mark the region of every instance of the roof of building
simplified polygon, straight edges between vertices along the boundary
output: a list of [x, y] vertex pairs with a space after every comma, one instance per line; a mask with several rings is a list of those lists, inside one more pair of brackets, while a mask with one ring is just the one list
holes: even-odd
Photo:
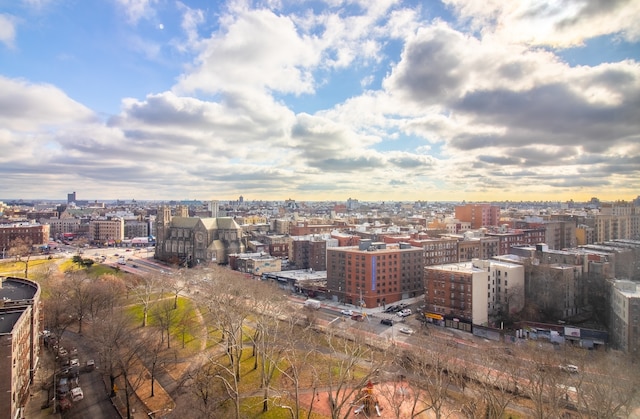
[[171, 219], [171, 225], [172, 227], [181, 228], [185, 228], [190, 229], [194, 228], [201, 219], [199, 218], [189, 217], [180, 217], [176, 216]]
[[464, 262], [445, 264], [426, 266], [425, 269], [432, 270], [448, 271], [468, 273], [483, 272], [485, 270], [475, 267], [474, 267], [473, 263], [469, 261], [470, 262]]
[[13, 330], [14, 326], [20, 317], [24, 312], [24, 310], [17, 309], [13, 309], [9, 312], [0, 312], [0, 334], [8, 334]]
[[32, 285], [31, 281], [27, 281], [15, 278], [5, 277], [1, 277], [2, 283], [0, 289], [0, 298], [4, 300], [14, 301], [29, 300], [33, 299], [37, 291], [37, 285]]

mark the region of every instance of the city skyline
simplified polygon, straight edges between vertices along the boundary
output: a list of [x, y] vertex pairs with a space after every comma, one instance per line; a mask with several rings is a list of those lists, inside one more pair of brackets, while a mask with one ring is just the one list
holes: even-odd
[[636, 199], [640, 180], [640, 5], [635, 1], [491, 2], [476, 0], [411, 1], [275, 2], [228, 1], [214, 4], [204, 1], [114, 0], [96, 3], [59, 0], [25, 0], [6, 5], [0, 15], [0, 154], [1, 196], [25, 199], [61, 199], [74, 190], [80, 199], [131, 200], [235, 199], [240, 194], [253, 200], [343, 201], [350, 197], [364, 201], [573, 201]]

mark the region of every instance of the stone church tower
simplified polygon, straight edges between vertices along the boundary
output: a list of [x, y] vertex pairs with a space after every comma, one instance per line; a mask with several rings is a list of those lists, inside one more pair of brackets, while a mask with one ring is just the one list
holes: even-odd
[[156, 219], [156, 239], [155, 258], [161, 258], [163, 251], [162, 247], [168, 235], [172, 217], [171, 210], [170, 206], [161, 206], [158, 211]]

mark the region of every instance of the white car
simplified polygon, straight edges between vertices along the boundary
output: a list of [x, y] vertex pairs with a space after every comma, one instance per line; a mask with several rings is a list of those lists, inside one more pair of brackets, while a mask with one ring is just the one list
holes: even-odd
[[400, 332], [408, 335], [412, 335], [414, 332], [414, 330], [410, 328], [406, 327], [403, 327], [399, 329]]
[[353, 311], [351, 310], [341, 310], [341, 314], [347, 316], [351, 316], [353, 315]]
[[70, 362], [70, 367], [79, 367], [80, 364], [78, 359], [71, 359]]
[[569, 364], [565, 364], [567, 365], [560, 365], [560, 369], [566, 372], [573, 373], [577, 373], [579, 372], [579, 368], [575, 365]]
[[79, 401], [83, 399], [83, 392], [81, 388], [79, 387], [74, 387], [76, 388], [72, 388], [70, 392], [72, 401], [75, 402]]
[[402, 317], [406, 317], [411, 315], [412, 313], [411, 309], [404, 309], [397, 313], [398, 316]]

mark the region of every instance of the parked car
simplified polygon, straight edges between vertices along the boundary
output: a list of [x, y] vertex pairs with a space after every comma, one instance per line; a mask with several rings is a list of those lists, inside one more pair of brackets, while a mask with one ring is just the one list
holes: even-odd
[[395, 311], [397, 308], [397, 306], [395, 305], [390, 305], [383, 311], [386, 313], [388, 313], [395, 312]]
[[575, 365], [571, 364], [563, 364], [565, 365], [560, 365], [560, 369], [566, 372], [571, 373], [577, 373], [579, 372], [579, 368]]
[[380, 322], [381, 324], [389, 326], [392, 326], [394, 323], [392, 319], [382, 319]]
[[57, 385], [56, 391], [59, 396], [63, 396], [67, 394], [68, 393], [70, 389], [70, 385], [69, 380], [67, 377], [63, 377], [59, 379], [58, 386]]
[[404, 309], [397, 313], [398, 316], [402, 317], [406, 317], [412, 314], [412, 313], [411, 309]]
[[93, 360], [88, 360], [86, 363], [85, 370], [88, 371], [93, 371], [95, 368], [95, 361]]
[[80, 387], [76, 387], [76, 388], [71, 389], [71, 398], [74, 403], [83, 399], [83, 392], [81, 388]]
[[411, 335], [414, 333], [414, 330], [410, 328], [406, 327], [403, 327], [399, 329], [400, 332], [404, 334]]

